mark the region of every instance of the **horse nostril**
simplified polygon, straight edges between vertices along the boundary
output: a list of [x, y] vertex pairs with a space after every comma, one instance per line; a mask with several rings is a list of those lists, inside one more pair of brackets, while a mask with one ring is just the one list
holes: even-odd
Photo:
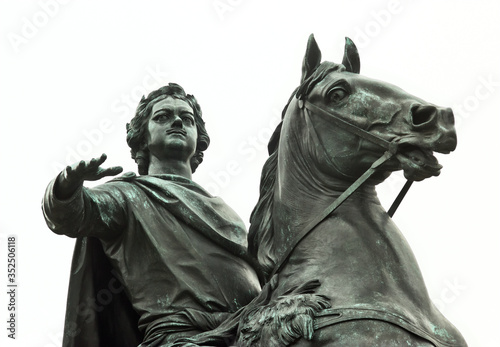
[[444, 124], [450, 125], [454, 125], [455, 123], [454, 114], [451, 108], [449, 108], [442, 112]]
[[430, 106], [414, 106], [411, 110], [411, 116], [412, 124], [415, 126], [420, 126], [428, 123], [432, 121], [437, 111], [436, 107]]

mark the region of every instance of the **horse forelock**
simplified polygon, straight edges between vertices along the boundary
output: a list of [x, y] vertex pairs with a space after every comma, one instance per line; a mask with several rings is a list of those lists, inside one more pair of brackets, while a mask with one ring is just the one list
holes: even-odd
[[341, 64], [337, 64], [332, 62], [325, 61], [319, 65], [311, 75], [300, 85], [295, 94], [298, 99], [305, 99], [315, 86], [321, 81], [330, 73], [336, 71], [341, 72], [346, 70], [345, 66]]
[[[277, 127], [270, 141], [268, 148], [270, 155], [262, 170], [260, 186], [260, 194], [259, 199], [250, 217], [250, 225], [248, 237], [249, 251], [252, 256], [255, 257], [260, 265], [266, 279], [272, 271], [279, 260], [276, 252], [278, 245], [274, 241], [274, 227], [272, 217], [274, 202], [274, 190], [276, 182], [279, 140], [281, 133], [281, 122]], [[313, 88], [330, 73], [336, 71], [340, 72], [345, 70], [344, 65], [325, 61], [318, 66], [313, 73], [296, 88], [289, 99], [282, 112], [282, 119], [284, 119], [290, 104], [294, 97], [301, 99], [306, 98]]]
[[[304, 99], [311, 92], [314, 87], [330, 73], [334, 71], [342, 72], [346, 70], [345, 66], [341, 64], [337, 64], [332, 62], [325, 61], [318, 66], [308, 78], [301, 83], [292, 93], [289, 99], [283, 109], [281, 115], [283, 120], [287, 112], [289, 106], [294, 97], [298, 99]], [[268, 147], [268, 151], [270, 155], [277, 150], [279, 142], [280, 133], [281, 129], [281, 122], [275, 130], [269, 142]]]

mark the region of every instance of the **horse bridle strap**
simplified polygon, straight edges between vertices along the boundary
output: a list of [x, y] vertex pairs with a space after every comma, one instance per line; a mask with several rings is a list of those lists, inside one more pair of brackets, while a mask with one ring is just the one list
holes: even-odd
[[[330, 205], [319, 215], [315, 218], [298, 234], [295, 242], [283, 255], [280, 262], [276, 264], [270, 278], [279, 271], [295, 248], [312, 230], [332, 213], [349, 197], [383, 164], [394, 156], [397, 152], [398, 147], [397, 144], [389, 142], [343, 120], [329, 112], [307, 101], [299, 100], [299, 107], [305, 106], [308, 110], [334, 121], [341, 128], [377, 144], [387, 149], [381, 157], [377, 160], [350, 186]], [[408, 180], [391, 206], [388, 213], [390, 217], [392, 217], [412, 184], [412, 181]]]
[[299, 106], [303, 105], [305, 108], [314, 113], [328, 119], [329, 121], [333, 121], [339, 127], [371, 142], [376, 144], [385, 149], [395, 154], [398, 150], [398, 146], [396, 143], [390, 142], [367, 131], [342, 119], [331, 112], [311, 103], [308, 101], [299, 100]]
[[[333, 122], [341, 128], [384, 148], [393, 155], [397, 153], [398, 149], [398, 144], [388, 141], [344, 120], [331, 112], [311, 103], [306, 100], [299, 100], [299, 108], [305, 106], [305, 108]], [[407, 181], [394, 201], [388, 211], [388, 215], [392, 218], [396, 211], [414, 181], [408, 180]], [[356, 184], [355, 182], [348, 190]]]

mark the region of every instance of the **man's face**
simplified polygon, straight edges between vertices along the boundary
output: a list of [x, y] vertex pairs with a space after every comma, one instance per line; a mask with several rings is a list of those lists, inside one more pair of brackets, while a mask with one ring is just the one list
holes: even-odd
[[148, 148], [151, 154], [159, 159], [175, 159], [189, 161], [195, 152], [197, 140], [197, 130], [193, 111], [189, 104], [182, 100], [170, 97], [168, 97], [159, 101], [154, 104], [148, 121], [146, 138]]

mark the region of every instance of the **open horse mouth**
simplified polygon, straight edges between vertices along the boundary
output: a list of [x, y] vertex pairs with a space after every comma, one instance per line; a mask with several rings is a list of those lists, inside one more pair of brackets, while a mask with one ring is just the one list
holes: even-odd
[[412, 145], [405, 145], [396, 155], [396, 157], [399, 161], [404, 172], [404, 176], [409, 180], [416, 181], [420, 181], [433, 176], [438, 176], [442, 168], [435, 156], [433, 155], [433, 151], [429, 149], [425, 149]]

